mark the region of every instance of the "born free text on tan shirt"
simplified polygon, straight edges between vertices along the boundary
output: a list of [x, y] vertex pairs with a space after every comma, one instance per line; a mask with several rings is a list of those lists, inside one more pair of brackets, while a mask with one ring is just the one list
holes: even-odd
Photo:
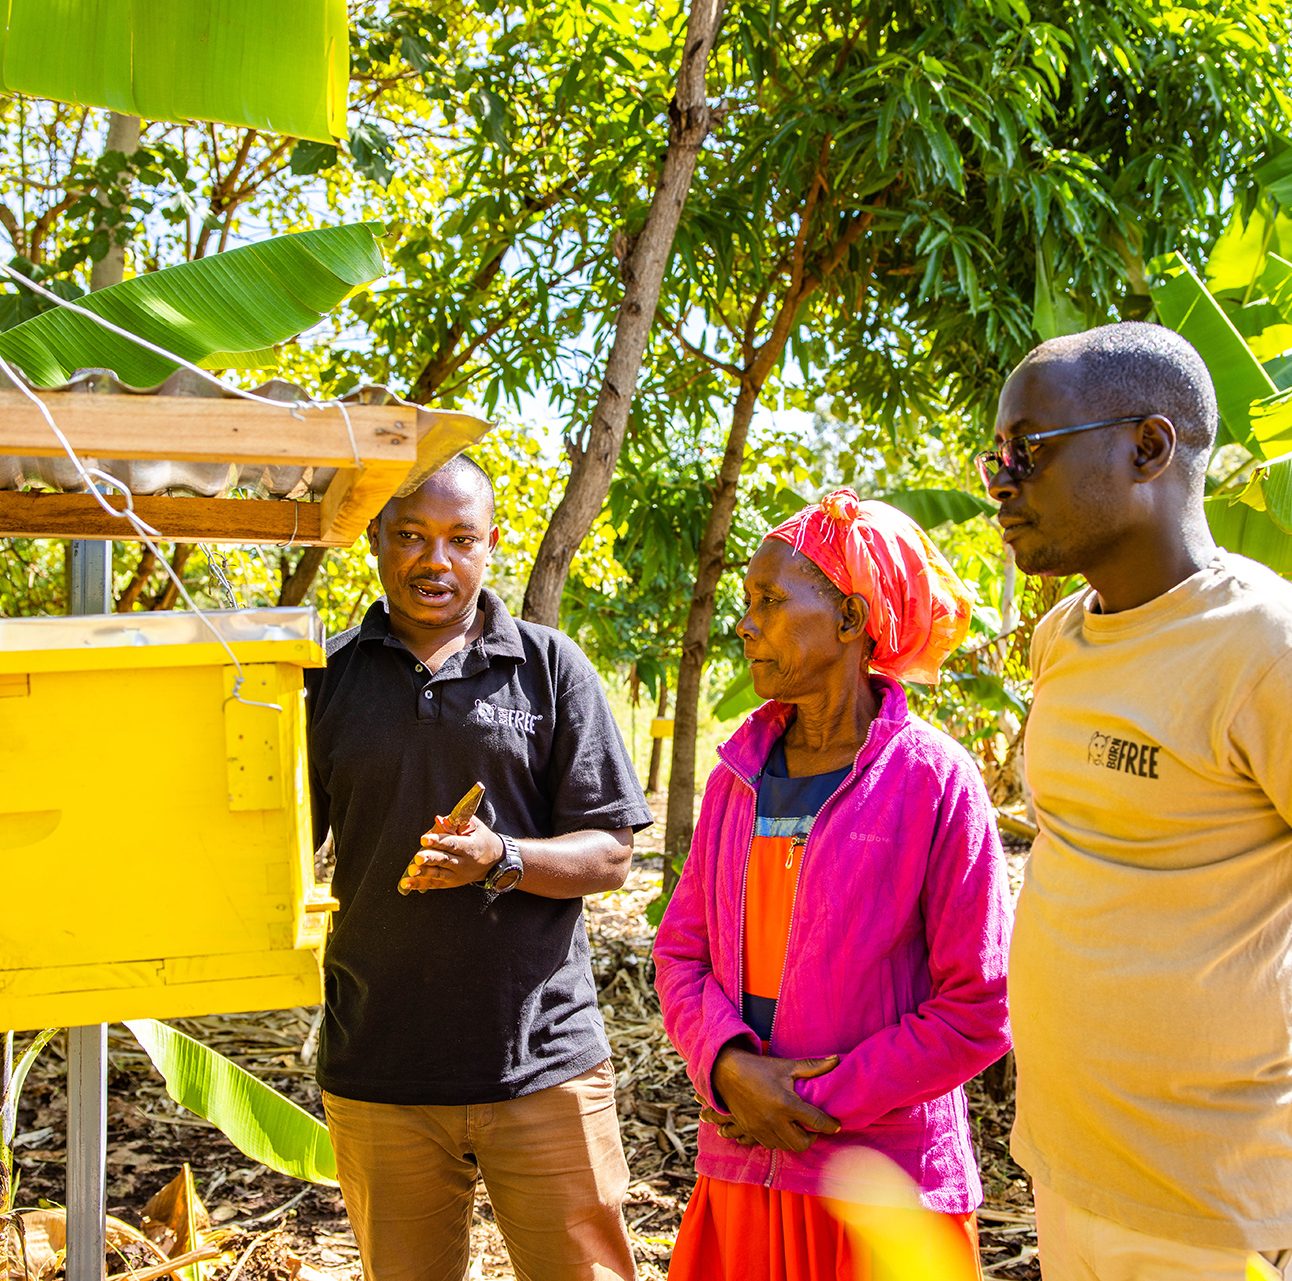
[[1040, 826], [1020, 897], [1010, 963], [1010, 999], [1019, 1071], [1014, 1153], [1035, 1180], [1067, 1199], [1136, 1230], [1199, 1244], [1271, 1250], [1292, 1246], [1292, 585], [1251, 561], [1222, 552], [1211, 565], [1142, 607], [1107, 616], [1092, 612], [1093, 592], [1065, 600], [1038, 625], [1033, 642], [1034, 704], [1025, 735], [1026, 772]]

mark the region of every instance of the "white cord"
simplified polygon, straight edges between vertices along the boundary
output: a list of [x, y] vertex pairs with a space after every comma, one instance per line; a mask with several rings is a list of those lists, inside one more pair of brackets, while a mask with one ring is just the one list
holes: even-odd
[[[133, 509], [133, 497], [127, 487], [107, 473], [84, 465], [55, 421], [47, 405], [15, 372], [7, 360], [0, 355], [0, 369], [20, 392], [34, 404], [67, 454], [89, 492], [104, 511], [113, 518], [126, 520], [133, 528], [138, 538], [158, 560], [188, 606], [210, 632], [228, 655], [236, 670], [232, 692], [226, 701], [236, 701], [250, 707], [259, 707], [281, 712], [283, 708], [277, 704], [244, 699], [239, 692], [246, 676], [242, 665], [227, 641], [191, 596], [181, 578], [153, 540], [162, 537], [159, 532], [140, 518]], [[125, 506], [119, 510], [108, 503], [99, 488], [102, 484], [122, 491]]]
[[364, 466], [347, 407], [338, 399], [316, 401], [300, 400], [286, 402], [259, 395], [223, 381], [194, 363], [56, 294], [1, 261], [0, 271], [45, 299], [90, 321], [140, 347], [196, 374], [210, 384], [235, 397], [280, 408], [287, 408], [298, 417], [302, 409], [324, 410], [334, 408], [341, 412], [356, 468], [362, 470]]
[[[47, 405], [2, 356], [0, 368], [18, 390], [33, 402], [68, 456], [86, 488], [106, 514], [130, 523], [140, 541], [156, 556], [187, 605], [217, 639], [238, 671], [229, 701], [280, 711], [280, 705], [243, 699], [239, 692], [246, 675], [231, 647], [191, 597], [183, 582], [153, 540], [162, 538], [161, 533], [139, 517], [133, 507], [133, 496], [125, 484], [98, 468], [86, 468], [56, 423]], [[195, 374], [224, 393], [253, 402], [286, 409], [299, 418], [301, 409], [322, 410], [336, 408], [341, 414], [356, 469], [365, 469], [347, 406], [339, 399], [285, 402], [265, 397], [224, 382], [190, 361], [52, 292], [7, 264], [0, 261], [0, 272], [57, 306], [84, 317], [100, 327]], [[120, 491], [124, 499], [121, 511], [107, 502], [101, 491], [104, 486]], [[295, 526], [287, 547], [296, 539]]]

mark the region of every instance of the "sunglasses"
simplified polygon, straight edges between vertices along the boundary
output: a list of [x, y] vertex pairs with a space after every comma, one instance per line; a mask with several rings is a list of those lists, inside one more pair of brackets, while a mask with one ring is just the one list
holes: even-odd
[[1049, 439], [1116, 425], [1141, 422], [1150, 415], [1137, 415], [1085, 423], [1009, 438], [1003, 441], [998, 448], [979, 452], [973, 459], [985, 486], [990, 487], [993, 477], [1001, 470], [1007, 471], [1015, 482], [1022, 482], [1032, 476], [1036, 465], [1034, 448], [1037, 443]]

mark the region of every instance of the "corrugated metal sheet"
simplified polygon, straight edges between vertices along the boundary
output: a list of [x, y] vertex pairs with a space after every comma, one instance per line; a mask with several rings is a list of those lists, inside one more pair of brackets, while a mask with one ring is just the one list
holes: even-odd
[[[153, 460], [117, 460], [82, 457], [82, 463], [105, 471], [138, 496], [177, 495], [224, 497], [236, 494], [260, 498], [301, 499], [322, 494], [334, 476], [336, 469], [293, 466], [202, 464]], [[188, 370], [180, 369], [159, 386], [149, 389], [133, 388], [119, 381], [110, 370], [82, 370], [64, 386], [50, 390], [100, 396], [199, 397], [217, 399], [235, 399], [234, 393], [222, 390]], [[85, 487], [69, 459], [57, 457], [16, 457], [0, 455], [0, 490], [20, 490], [29, 486], [57, 492], [83, 493]], [[377, 405], [404, 403], [384, 385], [362, 385], [339, 398], [343, 403]], [[298, 386], [282, 380], [272, 380], [250, 390], [260, 396], [290, 404], [310, 400]], [[14, 385], [0, 372], [0, 388]]]

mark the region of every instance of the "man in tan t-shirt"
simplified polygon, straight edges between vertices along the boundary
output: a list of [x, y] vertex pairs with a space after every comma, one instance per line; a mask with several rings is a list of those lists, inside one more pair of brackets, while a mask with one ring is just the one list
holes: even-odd
[[1249, 1262], [1264, 1275], [1292, 1277], [1292, 585], [1250, 560], [1216, 549], [1204, 517], [1203, 482], [1217, 423], [1215, 394], [1204, 362], [1183, 338], [1158, 326], [1126, 322], [1044, 343], [1014, 370], [1001, 393], [994, 448], [979, 459], [1008, 544], [1025, 573], [1085, 576], [1090, 588], [1061, 603], [1038, 625], [1033, 642], [1034, 703], [1027, 727], [1025, 760], [1039, 826], [1018, 907], [1008, 979], [1019, 1074], [1014, 1152], [1033, 1180], [1045, 1281], [1243, 1281]]

